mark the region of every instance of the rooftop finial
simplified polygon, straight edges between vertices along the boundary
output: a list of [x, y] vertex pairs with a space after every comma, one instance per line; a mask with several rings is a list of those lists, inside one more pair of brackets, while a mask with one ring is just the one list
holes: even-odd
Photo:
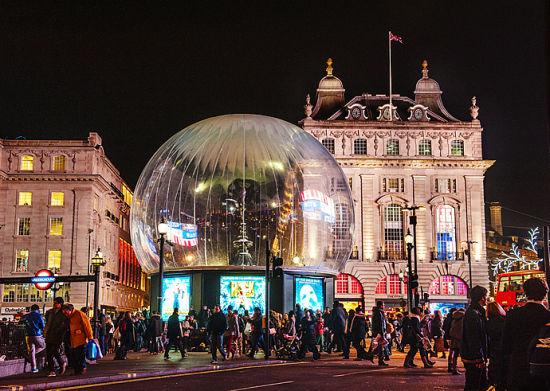
[[477, 103], [477, 100], [475, 96], [474, 95], [471, 99], [472, 106], [470, 108], [470, 114], [472, 118], [473, 121], [477, 120], [479, 109], [479, 108], [476, 103]]
[[312, 111], [313, 107], [311, 104], [310, 96], [311, 95], [307, 94], [306, 99], [306, 105], [304, 106], [305, 112], [307, 118], [311, 118]]
[[427, 60], [423, 60], [422, 65], [422, 77], [426, 79], [428, 78], [428, 64]]
[[332, 66], [333, 62], [332, 58], [328, 58], [326, 62], [327, 66], [326, 71], [328, 76], [332, 76], [333, 68]]

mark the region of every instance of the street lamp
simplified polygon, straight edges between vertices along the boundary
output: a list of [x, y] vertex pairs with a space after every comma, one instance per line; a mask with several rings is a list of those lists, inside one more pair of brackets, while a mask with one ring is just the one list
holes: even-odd
[[468, 297], [469, 295], [470, 290], [473, 286], [472, 278], [471, 257], [471, 245], [478, 242], [468, 240], [464, 242], [462, 242], [462, 245], [463, 251], [467, 258], [469, 274], [469, 282]]
[[98, 338], [99, 324], [99, 296], [100, 274], [100, 268], [106, 264], [106, 261], [103, 256], [99, 247], [98, 248], [95, 254], [91, 259], [91, 265], [92, 265], [95, 277], [94, 292], [94, 336]]
[[412, 284], [412, 250], [414, 246], [413, 243], [414, 239], [412, 235], [410, 234], [410, 230], [408, 229], [406, 234], [404, 238], [407, 248], [408, 276], [407, 289], [408, 309], [411, 313], [413, 304], [412, 291], [411, 282]]
[[164, 252], [165, 236], [168, 232], [168, 225], [163, 217], [157, 227], [157, 231], [160, 236], [159, 241], [159, 287], [158, 302], [157, 307], [160, 315], [162, 318], [162, 307], [163, 293], [162, 286], [163, 288], [164, 270]]

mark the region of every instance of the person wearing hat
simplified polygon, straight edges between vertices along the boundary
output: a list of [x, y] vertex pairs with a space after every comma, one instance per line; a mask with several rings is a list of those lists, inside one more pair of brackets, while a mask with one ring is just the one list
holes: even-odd
[[486, 390], [488, 387], [488, 383], [486, 366], [488, 354], [488, 339], [486, 325], [486, 312], [484, 307], [486, 306], [488, 293], [487, 289], [481, 286], [476, 286], [470, 290], [470, 304], [465, 313], [463, 323], [463, 332], [460, 350], [460, 354], [466, 371], [465, 376], [465, 385], [464, 390]]

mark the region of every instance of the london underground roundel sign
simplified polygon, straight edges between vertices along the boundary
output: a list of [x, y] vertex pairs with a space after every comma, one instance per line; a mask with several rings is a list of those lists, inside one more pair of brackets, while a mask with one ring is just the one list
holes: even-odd
[[30, 280], [34, 283], [36, 288], [40, 290], [49, 290], [55, 281], [55, 276], [50, 270], [46, 269], [41, 269], [35, 273], [35, 277]]

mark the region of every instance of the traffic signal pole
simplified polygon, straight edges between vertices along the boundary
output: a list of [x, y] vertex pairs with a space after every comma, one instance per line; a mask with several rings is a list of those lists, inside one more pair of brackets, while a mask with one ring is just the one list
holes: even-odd
[[[550, 226], [544, 226], [543, 229], [543, 265], [546, 277], [547, 284], [550, 284]], [[550, 290], [547, 298], [550, 304]]]
[[266, 312], [265, 335], [265, 358], [268, 359], [270, 355], [270, 336], [269, 331], [270, 309], [270, 292], [271, 284], [270, 273], [271, 253], [268, 240], [266, 240], [266, 259], [265, 278], [266, 282], [265, 303]]

